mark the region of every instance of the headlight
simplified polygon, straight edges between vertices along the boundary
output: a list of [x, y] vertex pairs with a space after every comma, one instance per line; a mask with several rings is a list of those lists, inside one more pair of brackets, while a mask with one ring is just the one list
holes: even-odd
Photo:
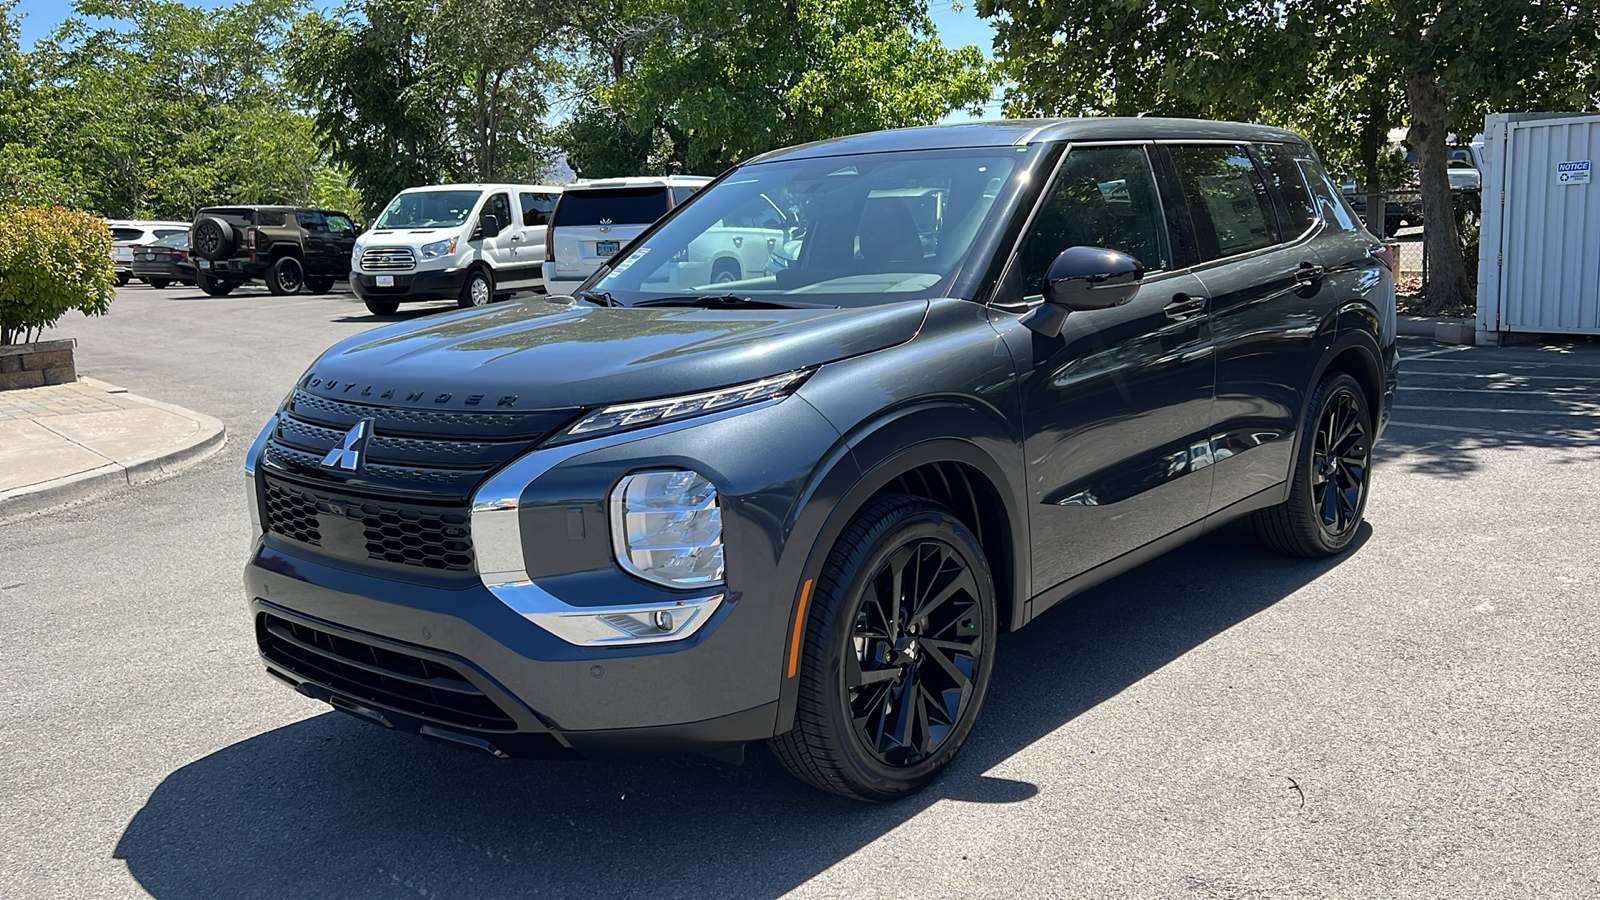
[[456, 239], [451, 239], [427, 244], [420, 247], [423, 259], [431, 259], [451, 254], [453, 253], [456, 245]]
[[798, 370], [758, 381], [699, 394], [606, 407], [587, 416], [549, 442], [555, 444], [707, 414], [785, 396], [798, 388], [813, 370]]
[[624, 569], [636, 576], [668, 587], [689, 588], [722, 583], [724, 571], [721, 513], [715, 486], [700, 473], [684, 470], [657, 470], [632, 474], [622, 479], [610, 496], [611, 528], [617, 559]]
[[358, 271], [360, 267], [359, 263], [363, 248], [360, 244], [355, 244], [352, 249], [350, 261], [350, 266], [352, 271]]

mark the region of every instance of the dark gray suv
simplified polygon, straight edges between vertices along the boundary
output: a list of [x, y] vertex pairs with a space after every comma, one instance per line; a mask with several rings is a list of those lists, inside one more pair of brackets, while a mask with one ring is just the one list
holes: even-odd
[[[920, 788], [947, 766], [977, 721], [1002, 631], [1019, 629], [1057, 602], [1231, 520], [1249, 515], [1266, 543], [1291, 555], [1333, 556], [1355, 537], [1367, 498], [1372, 452], [1392, 406], [1397, 372], [1393, 275], [1381, 243], [1359, 226], [1303, 137], [1274, 128], [1204, 121], [1112, 118], [984, 123], [859, 135], [771, 153], [736, 167], [622, 249], [572, 297], [542, 298], [380, 328], [333, 346], [299, 381], [246, 457], [256, 541], [245, 578], [257, 642], [269, 673], [305, 695], [375, 723], [511, 757], [733, 750], [763, 739], [801, 779], [850, 797], [886, 800]], [[768, 262], [708, 283], [706, 258], [751, 241]]]

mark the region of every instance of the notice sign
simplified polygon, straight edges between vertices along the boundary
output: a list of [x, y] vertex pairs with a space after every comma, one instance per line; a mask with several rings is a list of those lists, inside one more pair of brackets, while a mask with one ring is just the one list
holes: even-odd
[[1591, 162], [1588, 160], [1559, 162], [1557, 166], [1557, 183], [1562, 185], [1590, 183], [1591, 173]]

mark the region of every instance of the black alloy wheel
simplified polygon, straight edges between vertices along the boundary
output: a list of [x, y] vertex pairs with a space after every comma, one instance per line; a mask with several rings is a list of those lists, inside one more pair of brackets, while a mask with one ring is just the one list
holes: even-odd
[[206, 294], [215, 297], [227, 296], [237, 285], [236, 283], [221, 281], [201, 272], [196, 275], [196, 284]]
[[268, 270], [266, 281], [270, 293], [281, 296], [298, 294], [304, 286], [305, 281], [303, 268], [299, 260], [291, 256], [283, 256], [276, 260]]
[[893, 495], [875, 501], [846, 528], [826, 565], [805, 624], [803, 660], [795, 729], [773, 740], [774, 752], [796, 776], [826, 790], [861, 800], [888, 800], [919, 790], [946, 768], [965, 741], [977, 717], [990, 677], [997, 624], [993, 582], [981, 549], [971, 531], [947, 508], [916, 498]]
[[1374, 427], [1368, 401], [1360, 384], [1346, 372], [1335, 372], [1326, 377], [1313, 395], [1288, 499], [1278, 506], [1260, 511], [1254, 518], [1257, 534], [1276, 551], [1291, 555], [1316, 558], [1338, 554], [1354, 539], [1364, 514], [1370, 482]]

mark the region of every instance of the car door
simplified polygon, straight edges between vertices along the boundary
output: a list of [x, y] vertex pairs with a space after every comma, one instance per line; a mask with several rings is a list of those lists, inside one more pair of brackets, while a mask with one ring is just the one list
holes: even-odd
[[[995, 322], [1015, 356], [1019, 371], [1033, 542], [1033, 585], [1041, 591], [1203, 518], [1210, 495], [1208, 430], [1213, 383], [1208, 314], [1200, 281], [1175, 263], [1163, 206], [1145, 145], [1075, 145], [1065, 157], [1021, 241], [996, 295]], [[1025, 330], [1017, 315], [1040, 304], [1046, 269], [1060, 252], [1074, 246], [1097, 246], [1126, 252], [1142, 263], [1147, 273], [1135, 298], [1118, 308], [1069, 314], [1059, 337], [1049, 338]]]
[[325, 219], [329, 244], [328, 275], [339, 279], [347, 278], [351, 270], [350, 261], [353, 253], [357, 232], [353, 221], [343, 214], [329, 212], [325, 214]]
[[489, 262], [494, 274], [496, 292], [516, 289], [536, 276], [520, 269], [521, 246], [525, 239], [526, 229], [520, 224], [520, 217], [513, 216], [509, 195], [502, 190], [491, 195], [484, 201], [480, 214], [480, 222], [483, 216], [494, 216], [500, 228], [500, 233], [494, 237], [477, 237], [482, 255]]
[[[1183, 195], [1200, 263], [1195, 270], [1209, 297], [1217, 379], [1211, 419], [1214, 490], [1209, 509], [1216, 511], [1281, 484], [1289, 475], [1294, 437], [1328, 306], [1323, 290], [1323, 263], [1313, 241], [1318, 228], [1293, 159], [1272, 148], [1270, 169], [1244, 144], [1172, 144], [1165, 147]], [[1293, 206], [1281, 207], [1268, 182], [1295, 189]]]
[[[550, 215], [560, 197], [559, 193], [521, 191], [519, 197], [522, 213], [523, 236], [519, 249], [519, 265], [533, 264], [537, 266], [544, 262], [547, 253], [545, 242]], [[540, 277], [536, 271], [533, 277]]]
[[312, 277], [326, 276], [334, 273], [337, 268], [330, 263], [333, 242], [323, 213], [313, 210], [297, 210], [296, 214], [297, 220], [304, 237], [302, 248], [302, 260], [305, 275]]

